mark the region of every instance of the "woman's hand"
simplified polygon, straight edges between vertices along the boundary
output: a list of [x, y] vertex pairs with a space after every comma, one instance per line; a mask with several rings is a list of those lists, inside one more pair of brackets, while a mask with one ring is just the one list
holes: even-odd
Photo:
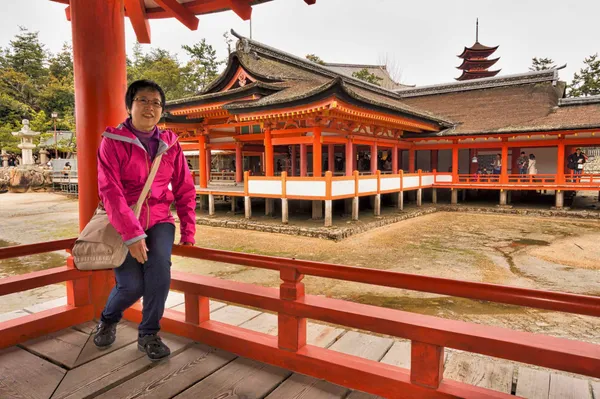
[[128, 246], [129, 250], [131, 254], [139, 263], [144, 264], [148, 259], [147, 255], [148, 249], [146, 245], [145, 239], [136, 242]]

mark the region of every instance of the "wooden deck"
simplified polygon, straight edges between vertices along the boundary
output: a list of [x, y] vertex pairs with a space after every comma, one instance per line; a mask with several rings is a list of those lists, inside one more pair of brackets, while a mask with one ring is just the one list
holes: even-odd
[[[373, 399], [377, 397], [245, 358], [184, 338], [165, 333], [160, 334], [172, 351], [171, 358], [153, 364], [137, 347], [137, 326], [129, 322], [121, 322], [118, 328], [117, 341], [107, 350], [97, 350], [90, 337], [96, 322], [89, 322], [0, 351], [0, 398], [50, 398], [55, 399], [94, 398], [211, 398], [280, 399], [295, 398], [318, 399]], [[566, 374], [446, 349], [445, 378], [464, 382], [527, 398], [559, 399], [600, 399], [600, 382]], [[367, 334], [309, 322], [307, 340], [310, 344], [405, 368], [410, 366], [410, 342]], [[277, 334], [277, 316], [272, 314], [213, 301], [210, 306], [211, 319], [273, 335]], [[67, 299], [61, 299], [0, 316], [3, 320], [61, 305]], [[172, 292], [167, 301], [167, 307], [183, 311], [183, 294]]]

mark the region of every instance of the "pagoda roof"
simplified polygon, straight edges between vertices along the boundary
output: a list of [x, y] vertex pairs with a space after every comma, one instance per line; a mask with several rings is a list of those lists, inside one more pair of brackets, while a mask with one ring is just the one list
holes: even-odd
[[469, 58], [470, 56], [485, 57], [489, 56], [497, 50], [499, 46], [490, 47], [483, 45], [479, 42], [475, 42], [472, 46], [468, 47], [464, 47], [463, 52], [457, 57], [462, 58]]
[[314, 102], [332, 95], [366, 109], [406, 117], [442, 128], [452, 126], [452, 121], [437, 116], [429, 112], [404, 104], [397, 93], [344, 74], [337, 72], [330, 68], [290, 54], [244, 37], [232, 32], [239, 40], [236, 46], [236, 51], [231, 54], [226, 69], [199, 96], [168, 102], [167, 111], [179, 110], [201, 101], [222, 101], [228, 94], [228, 88], [239, 72], [240, 68], [248, 75], [272, 92], [255, 99], [234, 102], [221, 106], [233, 114], [237, 114], [284, 108]]
[[465, 70], [480, 69], [487, 69], [495, 64], [501, 58], [496, 58], [490, 60], [484, 59], [478, 60], [468, 59], [464, 59], [460, 66], [457, 67], [457, 69]]
[[488, 77], [493, 77], [497, 75], [500, 71], [500, 70], [491, 71], [483, 70], [477, 70], [471, 71], [467, 70], [463, 70], [461, 76], [460, 76], [455, 80], [461, 81], [463, 80], [476, 79]]

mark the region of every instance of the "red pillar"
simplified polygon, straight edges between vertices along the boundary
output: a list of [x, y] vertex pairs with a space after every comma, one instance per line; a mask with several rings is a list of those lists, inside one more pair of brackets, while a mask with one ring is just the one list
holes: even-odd
[[297, 175], [296, 160], [297, 156], [296, 151], [297, 146], [296, 145], [292, 145], [291, 148], [291, 176], [295, 176]]
[[378, 151], [377, 144], [375, 141], [371, 146], [370, 170], [371, 174], [376, 174], [377, 168], [378, 170], [378, 162], [377, 155]]
[[271, 137], [271, 129], [266, 127], [265, 132], [264, 142], [265, 152], [265, 176], [274, 176], [274, 160], [273, 147]]
[[321, 132], [321, 128], [316, 126], [313, 130], [313, 177], [321, 177], [322, 173], [322, 153]]
[[[127, 84], [123, 0], [71, 0], [71, 17], [75, 92], [78, 156], [79, 190], [79, 226], [82, 230], [91, 218], [98, 204], [97, 177], [97, 152], [101, 139], [101, 134], [107, 126], [116, 126], [126, 118], [124, 99]], [[90, 285], [92, 302], [96, 317], [100, 314], [114, 283], [113, 273], [109, 271], [94, 271]], [[75, 282], [67, 282], [68, 292], [75, 291]], [[69, 303], [76, 300], [69, 294]]]
[[393, 174], [397, 174], [398, 172], [398, 164], [399, 166], [398, 159], [398, 145], [396, 144], [394, 144], [392, 151], [392, 172]]
[[300, 144], [300, 176], [302, 177], [306, 177], [307, 175], [307, 144]]
[[559, 142], [557, 150], [557, 183], [564, 183], [565, 179], [565, 169], [567, 164], [566, 159], [565, 148], [565, 144], [563, 139], [559, 139]]
[[332, 174], [335, 170], [335, 148], [334, 144], [329, 144], [328, 147], [328, 170], [332, 172]]
[[412, 149], [409, 149], [409, 156], [408, 169], [409, 173], [415, 173], [415, 168], [416, 152], [414, 148], [410, 148]]
[[354, 164], [353, 159], [354, 155], [353, 144], [350, 138], [348, 138], [346, 143], [345, 146], [345, 175], [348, 176], [352, 176], [353, 174], [353, 168]]
[[206, 136], [202, 135], [198, 137], [199, 147], [199, 184], [202, 189], [207, 187], [209, 172], [207, 171], [206, 150]]
[[453, 181], [456, 182], [458, 181], [459, 163], [459, 150], [455, 142], [452, 148], [452, 169]]
[[403, 150], [401, 149], [399, 149], [398, 154], [398, 160], [399, 170], [403, 170]]
[[514, 146], [511, 150], [511, 164], [510, 173], [513, 174], [518, 174], [519, 172], [517, 163], [518, 159], [520, 156], [520, 148]]
[[573, 149], [577, 147], [574, 146], [565, 146], [565, 158], [562, 160], [563, 168], [562, 168], [565, 175], [567, 175], [571, 174], [571, 169], [568, 168], [568, 163], [566, 160], [566, 158], [574, 152]]
[[430, 158], [431, 164], [431, 171], [435, 170], [438, 171], [438, 154], [439, 154], [438, 150], [431, 150]]
[[236, 146], [236, 158], [235, 162], [236, 168], [236, 182], [240, 184], [243, 180], [243, 160], [242, 147], [242, 143], [237, 143]]
[[508, 181], [508, 144], [506, 141], [502, 143], [501, 152], [501, 182], [507, 183]]

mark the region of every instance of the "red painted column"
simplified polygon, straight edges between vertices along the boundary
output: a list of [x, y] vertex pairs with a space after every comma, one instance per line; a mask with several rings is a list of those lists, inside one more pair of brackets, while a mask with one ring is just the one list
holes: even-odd
[[559, 139], [559, 142], [557, 150], [557, 183], [565, 183], [565, 169], [567, 164], [565, 151], [566, 149], [564, 139]]
[[307, 144], [300, 144], [300, 176], [302, 177], [306, 177], [307, 175]]
[[235, 162], [236, 168], [236, 182], [240, 184], [243, 180], [243, 160], [242, 147], [242, 143], [236, 143], [236, 158]]
[[296, 151], [297, 153], [297, 147], [296, 145], [292, 145], [291, 148], [291, 176], [295, 176], [297, 175], [297, 171], [296, 162], [297, 156]]
[[202, 135], [198, 137], [199, 147], [199, 184], [201, 188], [206, 188], [208, 183], [208, 179], [209, 173], [207, 170], [206, 151], [206, 136]]
[[409, 149], [409, 160], [408, 169], [409, 173], [415, 173], [415, 168], [416, 152], [414, 148], [410, 148], [412, 149]]
[[274, 176], [274, 160], [273, 147], [271, 137], [271, 128], [266, 128], [265, 131], [264, 145], [265, 149], [265, 176]]
[[431, 171], [436, 170], [437, 172], [438, 168], [438, 157], [439, 151], [437, 150], [431, 150], [430, 158], [431, 164]]
[[322, 173], [322, 153], [321, 132], [321, 128], [316, 126], [313, 130], [313, 177], [321, 177]]
[[348, 138], [346, 143], [345, 146], [345, 175], [348, 176], [352, 176], [353, 174], [353, 165], [354, 167], [353, 156], [355, 159], [354, 152], [353, 147], [354, 147], [352, 142], [350, 138]]
[[[116, 126], [124, 120], [127, 115], [124, 102], [127, 84], [123, 0], [70, 0], [71, 16], [76, 112], [78, 156], [79, 190], [79, 229], [83, 229], [91, 218], [98, 204], [97, 175], [97, 153], [101, 139], [101, 134], [107, 126]], [[91, 299], [96, 317], [100, 315], [114, 282], [113, 273], [109, 271], [97, 271], [93, 273], [90, 285]], [[72, 293], [78, 290], [74, 282], [67, 282], [67, 290]], [[69, 294], [67, 302], [72, 303], [77, 299]]]
[[511, 150], [511, 166], [510, 173], [513, 174], [517, 174], [519, 173], [517, 161], [520, 156], [520, 148], [514, 146]]
[[456, 182], [458, 181], [459, 163], [459, 150], [455, 143], [454, 142], [455, 146], [452, 149], [452, 171], [453, 181]]
[[399, 149], [398, 154], [398, 166], [399, 170], [403, 170], [403, 156], [402, 149]]
[[[207, 148], [205, 152], [206, 154], [206, 169], [207, 179], [207, 183], [210, 183], [211, 179], [212, 161], [212, 156], [210, 148]], [[207, 140], [208, 142], [208, 137]]]
[[393, 174], [397, 174], [398, 172], [398, 145], [396, 144], [394, 144], [392, 151], [392, 172]]
[[505, 140], [502, 144], [501, 151], [501, 177], [500, 175], [501, 182], [506, 183], [508, 182], [508, 144]]
[[332, 174], [335, 170], [335, 162], [334, 164], [335, 158], [335, 148], [334, 144], [329, 144], [328, 147], [328, 170], [332, 172]]
[[378, 151], [377, 144], [375, 141], [371, 146], [370, 170], [371, 174], [376, 174], [377, 168], [378, 170], [378, 162], [377, 155]]

